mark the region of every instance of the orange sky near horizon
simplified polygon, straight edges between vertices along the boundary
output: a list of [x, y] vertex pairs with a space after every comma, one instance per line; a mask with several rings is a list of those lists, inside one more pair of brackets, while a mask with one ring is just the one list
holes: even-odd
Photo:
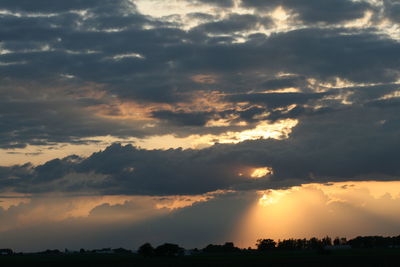
[[[252, 191], [241, 193], [243, 197], [253, 199], [252, 204], [242, 211], [240, 218], [234, 222], [226, 222], [235, 224], [234, 230], [227, 235], [238, 247], [254, 247], [257, 239], [262, 238], [282, 239], [287, 238], [322, 237], [328, 235], [334, 238], [336, 236], [352, 238], [358, 235], [398, 235], [400, 231], [400, 181], [381, 182], [371, 181], [356, 182], [351, 181], [325, 184], [307, 184], [280, 190]], [[84, 220], [93, 225], [112, 225], [116, 223], [133, 223], [142, 222], [171, 215], [183, 209], [189, 210], [194, 205], [201, 202], [206, 203], [211, 200], [215, 201], [227, 194], [236, 194], [232, 191], [220, 192], [194, 196], [151, 197], [147, 196], [95, 196], [79, 197], [45, 196], [33, 198], [23, 195], [12, 198], [0, 198], [0, 206], [3, 211], [3, 220], [1, 231], [30, 228], [37, 225], [55, 222], [59, 223], [74, 219]], [[4, 214], [13, 209], [13, 219], [7, 218]], [[104, 207], [107, 212], [101, 211]]]
[[342, 237], [353, 238], [359, 235], [400, 235], [400, 223], [400, 181], [385, 182], [363, 181], [361, 182], [342, 182], [327, 184], [307, 184], [284, 190], [270, 190], [258, 192], [258, 197], [254, 199], [253, 205], [246, 211], [234, 231], [233, 238], [239, 247], [255, 247], [256, 240], [260, 238], [271, 238], [275, 240], [289, 238], [310, 238], [314, 236], [321, 238], [328, 235], [333, 238], [337, 236]]

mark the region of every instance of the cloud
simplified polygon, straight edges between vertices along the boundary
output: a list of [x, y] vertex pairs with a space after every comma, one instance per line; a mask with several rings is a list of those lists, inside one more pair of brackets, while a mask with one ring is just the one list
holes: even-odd
[[241, 94], [233, 95], [229, 96], [229, 100], [237, 102], [247, 101], [253, 103], [264, 104], [271, 108], [282, 107], [287, 106], [293, 104], [297, 104], [301, 105], [306, 103], [312, 100], [319, 99], [327, 95], [323, 93], [252, 93], [248, 94]]
[[[28, 160], [45, 155], [50, 158], [48, 151], [68, 146], [62, 153], [68, 157], [55, 158], [36, 165], [22, 161], [12, 166], [0, 166], [0, 216], [1, 246], [30, 249], [124, 246], [130, 248], [145, 242], [175, 242], [188, 246], [205, 246], [208, 242], [227, 242], [259, 197], [253, 190], [289, 190], [282, 195], [283, 206], [273, 206], [280, 201], [271, 200], [266, 213], [302, 211], [293, 222], [273, 222], [282, 215], [260, 218], [261, 229], [299, 229], [299, 224], [310, 232], [325, 235], [328, 230], [340, 234], [336, 225], [355, 225], [364, 224], [363, 231], [374, 234], [383, 226], [390, 234], [398, 228], [398, 218], [384, 212], [398, 213], [398, 196], [372, 196], [366, 191], [346, 184], [340, 194], [328, 192], [328, 186], [315, 184], [356, 180], [397, 181], [400, 176], [398, 160], [400, 125], [400, 84], [400, 46], [397, 32], [399, 7], [398, 1], [384, 0], [381, 4], [368, 1], [333, 0], [248, 0], [242, 1], [184, 0], [158, 14], [165, 3], [149, 1], [159, 7], [145, 14], [151, 7], [128, 0], [19, 0], [2, 0], [0, 6], [0, 151], [4, 157], [25, 153]], [[255, 170], [264, 170], [258, 179], [253, 179]], [[98, 152], [91, 154], [78, 144]], [[144, 143], [155, 150], [138, 147]], [[297, 190], [290, 187], [309, 183]], [[197, 149], [177, 148], [180, 144]], [[132, 145], [112, 144], [110, 140]], [[294, 231], [289, 233], [304, 237], [298, 232]], [[311, 231], [318, 224], [324, 227]], [[261, 209], [254, 209], [262, 217]], [[363, 200], [369, 208], [362, 207]]]
[[213, 113], [205, 112], [195, 112], [191, 113], [179, 112], [174, 112], [166, 110], [165, 111], [161, 110], [157, 111], [156, 111], [152, 114], [154, 118], [160, 119], [169, 122], [173, 124], [179, 124], [193, 126], [205, 126], [206, 122], [211, 118], [212, 114]]
[[[156, 209], [155, 204], [158, 200], [144, 199], [137, 199], [120, 203], [109, 203], [104, 199], [104, 204], [98, 204], [87, 214], [79, 216], [69, 216], [70, 212], [88, 204], [92, 206], [95, 202], [85, 198], [76, 198], [64, 199], [64, 206], [62, 199], [50, 198], [53, 202], [48, 202], [49, 198], [33, 201], [27, 204], [16, 205], [7, 210], [0, 209], [0, 216], [5, 225], [12, 224], [11, 228], [1, 231], [2, 237], [1, 244], [16, 250], [33, 251], [44, 250], [49, 248], [70, 249], [112, 247], [125, 247], [131, 249], [136, 249], [145, 242], [152, 242], [154, 246], [160, 244], [166, 240], [188, 246], [206, 246], [211, 240], [222, 243], [230, 238], [230, 234], [243, 211], [253, 199], [245, 196], [238, 196], [234, 194], [229, 194], [204, 202], [199, 202], [187, 207], [176, 210]], [[31, 219], [31, 223], [24, 222], [20, 216], [25, 213]], [[55, 210], [54, 214], [46, 212], [46, 216], [41, 216], [44, 210]], [[43, 241], [39, 242], [40, 238], [36, 233], [41, 233]], [[225, 209], [224, 213], [220, 212], [221, 208]], [[26, 242], [21, 242], [24, 236]], [[101, 199], [96, 202], [101, 203]]]
[[[4, 148], [24, 147], [28, 145], [47, 145], [58, 142], [73, 143], [109, 135], [120, 138], [132, 137], [141, 138], [166, 134], [185, 136], [196, 134], [212, 134], [237, 130], [231, 125], [225, 127], [203, 127], [212, 119], [225, 119], [235, 115], [248, 123], [247, 130], [263, 119], [300, 118], [314, 115], [313, 107], [322, 103], [327, 111], [338, 109], [338, 101], [325, 99], [338, 93], [330, 88], [323, 88], [324, 93], [316, 93], [309, 80], [322, 84], [338, 79], [357, 84], [392, 84], [398, 80], [400, 62], [392, 55], [400, 53], [398, 41], [371, 28], [356, 29], [339, 27], [306, 26], [282, 31], [275, 29], [270, 17], [258, 14], [237, 14], [229, 11], [222, 17], [212, 13], [202, 17], [201, 22], [185, 30], [175, 23], [141, 14], [132, 2], [123, 0], [116, 1], [102, 0], [93, 2], [71, 1], [67, 3], [42, 1], [33, 4], [29, 1], [23, 1], [17, 5], [12, 1], [2, 1], [0, 20], [6, 26], [1, 28], [0, 58], [2, 109], [0, 146]], [[342, 1], [338, 2], [272, 1], [268, 5], [281, 4], [299, 14], [299, 18], [310, 23], [325, 21], [334, 23], [344, 20], [359, 18], [371, 6], [366, 2]], [[199, 92], [206, 96], [217, 92], [226, 109], [212, 109], [219, 102], [207, 103], [193, 111], [176, 107], [193, 105]], [[293, 87], [298, 93], [276, 92], [266, 95], [259, 91], [282, 89]], [[265, 2], [243, 1], [241, 7], [265, 7]], [[232, 1], [213, 2], [216, 6], [231, 7]], [[250, 102], [245, 111], [239, 108], [240, 101]], [[199, 80], [192, 77], [212, 77], [207, 80]], [[261, 26], [272, 33], [259, 32]], [[151, 127], [146, 127], [150, 118], [154, 119]], [[289, 104], [297, 106], [287, 112]], [[385, 5], [396, 6], [388, 0]], [[269, 118], [260, 115], [270, 113]]]
[[199, 3], [214, 5], [221, 7], [227, 8], [235, 6], [234, 5], [234, 1], [232, 0], [191, 0], [191, 1]]
[[391, 0], [385, 0], [384, 3], [384, 8], [386, 16], [395, 22], [398, 23], [400, 22], [400, 19], [398, 15], [400, 11], [400, 5], [397, 1]]
[[273, 24], [272, 20], [268, 18], [262, 18], [255, 15], [246, 14], [242, 15], [233, 13], [226, 18], [216, 21], [203, 23], [196, 27], [191, 30], [196, 31], [201, 31], [207, 34], [227, 34], [235, 32], [246, 31], [257, 29], [261, 24], [267, 28]]
[[[362, 177], [391, 178], [398, 176], [393, 149], [397, 148], [396, 135], [398, 131], [396, 90], [398, 86], [400, 60], [394, 56], [400, 53], [399, 42], [376, 28], [327, 27], [316, 24], [277, 30], [268, 15], [228, 13], [224, 16], [203, 15], [201, 23], [185, 30], [175, 23], [141, 14], [131, 1], [103, 1], [90, 2], [72, 1], [58, 5], [45, 1], [23, 1], [17, 5], [12, 1], [2, 1], [0, 19], [6, 27], [1, 27], [0, 70], [3, 74], [0, 89], [0, 147], [7, 149], [68, 143], [99, 142], [95, 137], [145, 138], [169, 134], [181, 138], [194, 136], [215, 138], [211, 143], [217, 143], [227, 136], [237, 144], [218, 144], [203, 150], [146, 150], [130, 146], [126, 147], [114, 145], [99, 153], [73, 162], [69, 158], [54, 160], [38, 166], [26, 165], [2, 168], [1, 187], [22, 192], [48, 192], [52, 191], [81, 192], [85, 191], [115, 194], [194, 194], [229, 188], [261, 188], [292, 184], [287, 179], [312, 180], [339, 180]], [[242, 1], [242, 7], [274, 9], [277, 4], [295, 13], [305, 24], [319, 22], [336, 23], [359, 18], [372, 7], [368, 3], [342, 0], [333, 2], [295, 1]], [[235, 166], [273, 168], [274, 176], [264, 181], [251, 181], [236, 174], [241, 171]], [[279, 132], [284, 140], [267, 139], [270, 128], [259, 128], [285, 119], [300, 122], [292, 130]], [[262, 25], [272, 32], [252, 32]], [[231, 1], [213, 3], [222, 6], [231, 6]], [[386, 1], [385, 6], [396, 6], [392, 1]]]
[[229, 240], [241, 247], [254, 246], [257, 238], [271, 238], [276, 239], [331, 236], [344, 236], [349, 239], [359, 235], [396, 235], [398, 230], [399, 212], [398, 182], [379, 183], [375, 182], [322, 184], [305, 185], [284, 190], [271, 191], [265, 192], [271, 201], [266, 205], [259, 205], [260, 192], [252, 191], [220, 194], [207, 201], [197, 202], [182, 208], [171, 210], [156, 208], [158, 198], [137, 197], [128, 200], [126, 196], [104, 197], [59, 197], [35, 198], [25, 203], [17, 204], [7, 209], [0, 209], [0, 216], [3, 226], [0, 243], [1, 247], [11, 247], [18, 251], [37, 251], [51, 248], [79, 250], [81, 248], [90, 249], [106, 247], [122, 247], [136, 249], [145, 242], [150, 242], [156, 246], [165, 242], [175, 242], [186, 248], [202, 248], [211, 243], [220, 244]]
[[[188, 149], [148, 150], [115, 144], [102, 151], [82, 159], [68, 158], [50, 161], [45, 164], [35, 167], [28, 165], [2, 168], [1, 186], [3, 191], [10, 190], [23, 193], [56, 192], [112, 194], [167, 195], [190, 194], [202, 194], [210, 191], [232, 189], [239, 190], [281, 188], [302, 183], [359, 180], [397, 180], [400, 174], [396, 154], [400, 146], [397, 138], [400, 128], [396, 115], [399, 106], [391, 106], [377, 107], [373, 105], [339, 109], [331, 112], [316, 113], [311, 116], [303, 118], [287, 139], [279, 140], [274, 139], [246, 141], [235, 144], [218, 144], [205, 149], [197, 150]], [[272, 167], [273, 175], [257, 180], [250, 179], [250, 169], [259, 167]]]
[[356, 2], [348, 0], [331, 0], [327, 1], [309, 0], [275, 0], [271, 1], [254, 0], [242, 1], [241, 2], [244, 7], [250, 7], [260, 9], [265, 9], [270, 10], [282, 6], [286, 9], [288, 9], [296, 14], [298, 18], [306, 23], [316, 23], [320, 22], [329, 23], [339, 23], [348, 20], [352, 20], [363, 17], [365, 12], [372, 9], [372, 6], [366, 1], [360, 1]]
[[72, 0], [67, 3], [61, 0], [52, 1], [50, 0], [39, 0], [34, 3], [28, 0], [24, 0], [17, 4], [15, 1], [10, 0], [2, 1], [1, 7], [7, 10], [10, 10], [16, 12], [48, 13], [56, 13], [60, 12], [82, 10], [93, 9], [100, 13], [108, 11], [123, 11], [122, 8], [134, 8], [135, 7], [133, 3], [129, 1], [123, 0], [112, 1], [108, 0], [99, 0], [101, 1], [93, 0], [86, 1], [76, 0]]

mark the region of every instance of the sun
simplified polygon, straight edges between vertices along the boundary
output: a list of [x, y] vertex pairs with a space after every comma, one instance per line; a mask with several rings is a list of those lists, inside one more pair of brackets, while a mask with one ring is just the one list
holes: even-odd
[[266, 206], [270, 204], [274, 203], [274, 201], [272, 197], [268, 197], [267, 194], [263, 194], [263, 196], [259, 199], [259, 203], [260, 205], [265, 207]]
[[264, 207], [268, 206], [269, 205], [278, 203], [284, 195], [288, 194], [291, 191], [287, 190], [270, 190], [272, 189], [265, 191], [259, 191], [259, 194], [262, 194], [262, 197], [258, 199], [258, 204]]

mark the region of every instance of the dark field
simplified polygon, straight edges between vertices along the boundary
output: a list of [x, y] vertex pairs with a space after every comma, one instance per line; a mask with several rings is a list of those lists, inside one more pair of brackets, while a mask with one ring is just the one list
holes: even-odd
[[50, 255], [28, 254], [20, 254], [0, 256], [0, 266], [192, 266], [190, 267], [199, 266], [400, 266], [400, 249], [351, 249], [353, 250], [333, 251], [328, 252], [304, 251], [282, 252], [276, 251], [261, 253], [237, 253], [215, 254], [202, 254], [189, 256], [171, 257], [160, 257], [146, 258], [133, 254], [70, 254]]

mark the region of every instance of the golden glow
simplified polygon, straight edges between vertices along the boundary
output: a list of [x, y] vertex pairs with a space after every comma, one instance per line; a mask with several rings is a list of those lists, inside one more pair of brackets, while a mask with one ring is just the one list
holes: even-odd
[[157, 200], [159, 201], [156, 205], [157, 210], [158, 209], [162, 209], [167, 208], [165, 209], [173, 210], [186, 207], [191, 206], [195, 203], [208, 201], [214, 198], [219, 195], [228, 194], [226, 193], [231, 193], [234, 191], [228, 190], [218, 190], [216, 191], [210, 192], [202, 195], [182, 196], [175, 196], [163, 197], [162, 200]]
[[246, 140], [252, 140], [273, 138], [274, 139], [284, 139], [288, 138], [288, 137], [291, 132], [293, 127], [297, 125], [298, 121], [293, 119], [287, 119], [283, 120], [280, 120], [274, 123], [270, 123], [265, 121], [260, 123], [253, 129], [247, 130], [240, 132], [228, 132], [223, 134], [219, 136], [212, 136], [217, 139], [219, 143], [237, 143], [242, 142]]
[[[225, 127], [237, 124], [239, 123], [233, 123], [233, 120], [237, 119], [240, 117], [237, 115], [233, 115], [232, 113], [232, 115], [225, 117], [227, 118], [222, 118], [212, 119], [208, 121], [207, 122], [205, 126], [208, 127]], [[247, 125], [245, 124], [246, 125], [241, 125], [243, 126]]]
[[353, 102], [350, 101], [350, 98], [354, 93], [350, 91], [346, 91], [341, 93], [340, 94], [328, 96], [324, 97], [323, 100], [335, 100], [339, 101], [344, 105], [351, 105]]
[[373, 12], [368, 10], [368, 11], [365, 12], [363, 17], [358, 19], [352, 20], [346, 23], [345, 26], [347, 28], [353, 27], [356, 28], [364, 28], [372, 26], [372, 22], [371, 20], [373, 16]]
[[260, 205], [265, 206], [269, 204], [270, 204], [270, 200], [267, 196], [266, 194], [262, 194], [264, 195], [259, 199], [259, 203]]
[[394, 91], [379, 98], [381, 100], [385, 100], [395, 98], [399, 98], [400, 96], [400, 91], [396, 90], [397, 91]]
[[354, 82], [338, 77], [335, 78], [330, 81], [327, 81], [323, 82], [313, 78], [308, 78], [307, 81], [310, 86], [317, 92], [325, 92], [331, 89], [341, 89], [355, 87], [367, 87], [381, 85], [385, 84], [383, 83], [368, 83]]
[[111, 100], [106, 104], [102, 104], [94, 106], [87, 108], [88, 111], [93, 113], [100, 117], [104, 118], [124, 120], [150, 121], [157, 121], [150, 116], [153, 111], [166, 109], [169, 110], [170, 105], [164, 104], [157, 104], [153, 103], [141, 104], [131, 101], [122, 101], [118, 99], [113, 99], [115, 100]]
[[216, 120], [211, 120], [207, 121], [206, 125], [204, 126], [209, 127], [225, 127], [230, 126], [230, 122], [231, 123], [229, 119], [218, 119]]
[[264, 207], [277, 202], [277, 199], [273, 198], [271, 195], [271, 193], [267, 195], [267, 194], [264, 193], [262, 197], [258, 200], [259, 205], [264, 206]]
[[285, 10], [280, 6], [274, 10], [271, 15], [273, 19], [274, 19], [281, 23], [285, 22], [289, 17], [289, 16]]
[[251, 177], [256, 179], [258, 178], [262, 178], [268, 175], [273, 174], [273, 171], [271, 167], [263, 167], [261, 168], [257, 168], [253, 170], [250, 176]]
[[232, 240], [240, 247], [254, 246], [257, 239], [262, 238], [271, 238], [276, 240], [286, 238], [322, 237], [327, 235], [332, 236], [344, 236], [352, 238], [358, 235], [398, 235], [400, 220], [400, 181], [378, 182], [374, 181], [356, 182], [346, 182], [323, 184], [307, 184], [290, 188], [286, 190], [270, 190], [257, 192], [253, 204], [244, 215], [234, 231]]
[[28, 195], [24, 194], [10, 193], [12, 194], [7, 194], [0, 196], [0, 212], [1, 210], [1, 209], [6, 210], [13, 206], [17, 206], [24, 203], [29, 203], [30, 201], [30, 199]]
[[191, 77], [192, 80], [197, 83], [206, 84], [213, 84], [217, 82], [217, 76], [212, 74], [199, 74]]
[[262, 196], [258, 201], [258, 204], [264, 207], [265, 207], [272, 204], [278, 203], [281, 198], [286, 194], [289, 192], [285, 190], [268, 190], [264, 192], [265, 191], [262, 191], [258, 193], [263, 195]]
[[74, 144], [60, 143], [56, 145], [38, 146], [30, 146], [20, 149], [0, 149], [0, 156], [2, 159], [1, 166], [7, 166], [29, 162], [36, 164], [40, 164], [52, 159], [65, 157], [69, 155], [74, 154], [81, 156], [88, 156], [93, 153], [105, 148], [113, 143], [118, 142], [122, 144], [134, 144], [140, 148], [151, 149], [188, 148], [200, 149], [214, 145], [216, 143], [237, 143], [249, 140], [266, 139], [270, 138], [279, 140], [288, 138], [293, 128], [297, 125], [298, 121], [291, 119], [285, 119], [271, 123], [264, 121], [258, 124], [255, 128], [242, 131], [230, 131], [217, 135], [210, 134], [200, 135], [190, 135], [186, 137], [178, 137], [172, 134], [164, 135], [158, 135], [145, 138], [127, 138], [123, 139], [110, 136], [91, 137], [90, 140], [99, 142], [91, 142], [80, 144]]
[[[60, 143], [45, 145], [29, 145], [25, 148], [7, 149], [0, 149], [1, 165], [7, 166], [29, 162], [36, 165], [55, 158], [61, 158], [73, 154], [85, 157], [104, 148], [115, 142], [126, 144], [133, 143], [137, 146], [146, 149], [192, 148], [197, 149], [208, 147], [216, 143], [237, 143], [248, 140], [265, 139], [271, 138], [276, 139], [286, 139], [299, 121], [291, 119], [280, 120], [272, 123], [268, 121], [261, 121], [252, 128], [244, 121], [238, 121], [238, 115], [233, 115], [225, 118], [213, 118], [207, 122], [206, 127], [221, 127], [236, 126], [237, 130], [223, 132], [219, 134], [195, 134], [184, 137], [178, 137], [172, 134], [160, 135], [154, 135], [144, 138], [121, 138], [110, 136], [96, 136], [85, 139], [81, 139], [79, 144]], [[243, 111], [256, 106], [250, 106], [248, 102], [238, 103], [224, 102], [225, 95], [217, 91], [197, 91], [188, 95], [190, 101], [174, 104], [176, 105], [153, 103], [142, 104], [131, 101], [123, 101], [105, 93], [103, 86], [95, 83], [87, 83], [77, 90], [73, 89], [69, 97], [78, 98], [92, 98], [104, 100], [102, 105], [92, 106], [86, 110], [93, 113], [98, 117], [111, 120], [115, 123], [121, 124], [125, 127], [131, 125], [133, 130], [139, 128], [153, 132], [157, 132], [159, 121], [150, 115], [157, 110], [169, 110], [173, 112], [220, 112], [231, 109]], [[212, 75], [208, 77], [199, 77], [210, 79]]]
[[284, 88], [269, 90], [262, 91], [259, 93], [299, 93], [302, 91], [298, 88], [294, 87], [286, 87], [288, 88]]
[[270, 123], [265, 121], [258, 124], [255, 128], [247, 130], [234, 132], [235, 131], [230, 131], [217, 135], [210, 134], [200, 135], [192, 135], [182, 138], [177, 137], [173, 135], [167, 135], [155, 136], [143, 139], [139, 139], [134, 143], [137, 145], [144, 148], [151, 149], [160, 148], [165, 149], [177, 147], [188, 148], [204, 148], [215, 144], [216, 143], [237, 143], [249, 140], [266, 139], [270, 138], [279, 140], [288, 138], [293, 128], [297, 125], [298, 121], [291, 119], [286, 119], [284, 120], [279, 120], [273, 123]]
[[[167, 1], [153, 0], [135, 0], [134, 2], [138, 9], [140, 13], [151, 16], [161, 18], [159, 17], [164, 17], [177, 14], [184, 15], [188, 13], [193, 12], [194, 6], [186, 1], [172, 0]], [[196, 5], [197, 12], [202, 12], [209, 13], [211, 10], [211, 8], [205, 5]]]
[[[157, 122], [158, 120], [152, 117], [152, 112], [160, 110], [166, 110], [174, 112], [184, 112], [188, 113], [193, 112], [209, 112], [213, 111], [218, 112], [224, 111], [228, 109], [233, 109], [240, 111], [250, 107], [248, 107], [248, 103], [233, 103], [224, 101], [223, 98], [225, 95], [217, 91], [195, 91], [197, 92], [182, 93], [188, 100], [185, 102], [180, 102], [172, 104], [152, 103], [150, 102], [145, 104], [136, 102], [131, 100], [130, 101], [109, 97], [107, 103], [89, 107], [88, 111], [94, 112], [99, 117], [123, 120], [134, 120], [136, 124], [141, 121], [149, 121]], [[196, 75], [191, 78], [200, 83], [211, 83], [218, 77], [214, 75], [211, 74], [207, 75]]]
[[[155, 216], [165, 215], [174, 210], [190, 206], [197, 202], [203, 202], [214, 198], [219, 195], [232, 192], [228, 190], [220, 190], [202, 195], [178, 196], [130, 196], [124, 195], [106, 196], [84, 196], [70, 197], [59, 194], [51, 194], [31, 196], [20, 194], [8, 194], [5, 196], [0, 196], [0, 211], [3, 211], [2, 224], [0, 224], [0, 231], [4, 231], [21, 227], [28, 227], [44, 223], [65, 221], [71, 219], [83, 219], [97, 223], [128, 222], [136, 222], [151, 218]], [[14, 218], [6, 220], [7, 214]]]

